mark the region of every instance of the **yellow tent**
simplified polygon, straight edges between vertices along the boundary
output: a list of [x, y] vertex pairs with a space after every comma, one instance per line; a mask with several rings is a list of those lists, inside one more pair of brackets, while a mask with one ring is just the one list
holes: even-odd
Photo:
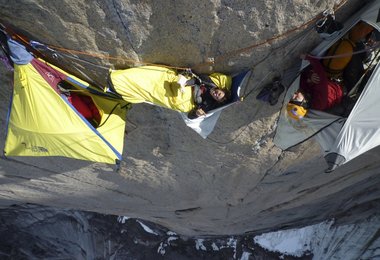
[[[8, 120], [7, 135], [4, 152], [6, 156], [60, 156], [105, 163], [114, 163], [121, 159], [123, 148], [126, 109], [121, 108], [126, 104], [123, 100], [112, 99], [95, 91], [88, 91], [92, 88], [85, 82], [45, 62], [36, 59], [29, 55], [23, 47], [14, 42], [8, 43], [15, 53], [24, 55], [19, 59], [20, 55], [11, 55], [14, 62], [14, 86], [12, 102]], [[67, 99], [65, 95], [61, 95], [57, 88], [57, 84], [63, 80], [70, 83], [77, 90], [82, 89], [83, 93], [91, 98], [102, 113], [101, 121], [99, 127], [95, 128], [83, 117]]]

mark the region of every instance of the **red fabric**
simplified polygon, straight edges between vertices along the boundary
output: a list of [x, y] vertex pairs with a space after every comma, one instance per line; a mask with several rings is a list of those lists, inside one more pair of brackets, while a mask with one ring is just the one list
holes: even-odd
[[207, 90], [207, 89], [205, 85], [203, 83], [201, 86], [200, 84], [200, 89], [202, 94], [203, 94], [208, 91]]
[[[314, 58], [307, 56], [306, 59], [309, 60], [311, 66], [302, 73], [300, 81], [300, 89], [307, 93], [311, 96], [311, 108], [318, 110], [325, 110], [333, 107], [341, 102], [343, 96], [343, 92], [342, 88], [339, 84], [328, 79], [325, 71], [320, 61]], [[315, 84], [311, 82], [308, 82], [308, 80], [313, 72], [315, 72], [319, 76], [320, 80], [318, 84]]]
[[72, 92], [68, 98], [69, 102], [74, 106], [79, 113], [89, 121], [94, 120], [99, 124], [101, 120], [101, 117], [98, 109], [94, 103], [91, 97], [84, 95], [79, 95], [75, 93]]

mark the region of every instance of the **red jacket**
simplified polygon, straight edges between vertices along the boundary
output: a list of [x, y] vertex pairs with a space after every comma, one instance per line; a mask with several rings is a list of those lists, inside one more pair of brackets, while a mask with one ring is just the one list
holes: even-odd
[[[326, 110], [331, 108], [341, 102], [343, 96], [343, 92], [342, 88], [339, 84], [328, 79], [325, 71], [320, 61], [312, 57], [306, 56], [306, 59], [310, 62], [310, 66], [301, 74], [300, 85], [300, 89], [305, 92], [311, 96], [311, 108], [318, 110]], [[308, 80], [313, 72], [314, 72], [319, 76], [320, 80], [318, 84], [315, 84], [311, 82], [308, 82]]]
[[87, 120], [91, 122], [91, 123], [95, 121], [97, 125], [98, 124], [99, 124], [101, 120], [101, 116], [98, 109], [94, 103], [91, 97], [84, 95], [77, 94], [73, 92], [71, 92], [69, 97], [68, 98], [69, 102], [76, 108], [78, 112], [84, 116]]

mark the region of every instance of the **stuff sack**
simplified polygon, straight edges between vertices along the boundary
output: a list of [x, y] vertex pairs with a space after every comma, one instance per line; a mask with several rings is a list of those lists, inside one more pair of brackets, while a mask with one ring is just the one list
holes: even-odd
[[328, 50], [326, 56], [333, 56], [333, 57], [326, 59], [323, 60], [323, 64], [329, 76], [339, 76], [341, 75], [343, 71], [349, 63], [351, 61], [354, 49], [354, 44], [348, 39], [342, 39], [336, 43], [331, 47]]

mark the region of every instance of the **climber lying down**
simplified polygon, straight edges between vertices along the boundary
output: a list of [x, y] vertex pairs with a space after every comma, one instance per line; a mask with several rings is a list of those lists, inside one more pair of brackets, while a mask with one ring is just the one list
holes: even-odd
[[176, 111], [188, 113], [190, 119], [206, 115], [207, 112], [221, 106], [227, 102], [232, 81], [230, 77], [219, 73], [215, 73], [208, 76], [192, 76], [179, 74], [176, 70], [158, 66], [144, 66], [122, 70], [117, 70], [111, 71], [110, 76], [111, 84], [110, 88], [121, 96], [126, 101], [132, 103], [141, 103], [145, 102], [168, 108]]

